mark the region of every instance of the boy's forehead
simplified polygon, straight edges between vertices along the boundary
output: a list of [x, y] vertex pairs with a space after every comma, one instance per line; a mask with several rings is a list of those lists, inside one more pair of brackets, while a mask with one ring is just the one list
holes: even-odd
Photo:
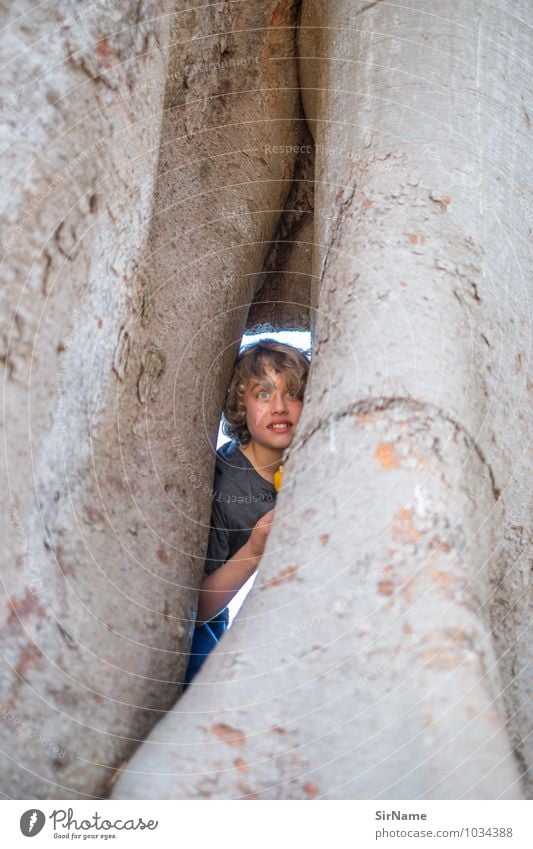
[[266, 365], [260, 373], [251, 375], [248, 379], [247, 384], [247, 388], [250, 388], [257, 383], [266, 384], [275, 384], [280, 377], [282, 381], [285, 381], [285, 377], [282, 373], [276, 372], [270, 365]]

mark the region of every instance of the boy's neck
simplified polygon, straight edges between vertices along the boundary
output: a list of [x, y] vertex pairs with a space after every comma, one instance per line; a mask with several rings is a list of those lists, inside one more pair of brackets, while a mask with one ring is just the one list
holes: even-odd
[[259, 474], [269, 482], [273, 483], [274, 474], [280, 466], [283, 455], [283, 451], [264, 447], [252, 439], [245, 445], [238, 446]]

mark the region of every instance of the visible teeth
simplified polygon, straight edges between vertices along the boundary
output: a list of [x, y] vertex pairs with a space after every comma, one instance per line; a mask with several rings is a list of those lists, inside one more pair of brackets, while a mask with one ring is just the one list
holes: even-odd
[[270, 427], [274, 429], [286, 429], [291, 426], [288, 424], [272, 424]]

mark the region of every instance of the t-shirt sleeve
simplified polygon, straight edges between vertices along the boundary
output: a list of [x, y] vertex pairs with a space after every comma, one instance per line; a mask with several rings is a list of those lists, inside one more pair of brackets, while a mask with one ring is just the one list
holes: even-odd
[[210, 575], [215, 571], [229, 559], [230, 542], [229, 541], [229, 531], [225, 523], [223, 513], [218, 502], [214, 500], [212, 508], [211, 521], [211, 526], [205, 558], [204, 570], [206, 574]]

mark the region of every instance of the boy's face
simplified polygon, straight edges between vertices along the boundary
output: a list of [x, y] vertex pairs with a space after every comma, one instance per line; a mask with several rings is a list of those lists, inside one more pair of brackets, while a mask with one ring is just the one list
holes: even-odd
[[246, 424], [252, 439], [264, 447], [283, 451], [292, 441], [295, 427], [299, 419], [303, 405], [303, 401], [297, 399], [296, 393], [288, 391], [284, 374], [277, 374], [272, 368], [266, 367], [264, 375], [260, 377], [249, 377], [244, 396], [244, 402], [246, 409]]

